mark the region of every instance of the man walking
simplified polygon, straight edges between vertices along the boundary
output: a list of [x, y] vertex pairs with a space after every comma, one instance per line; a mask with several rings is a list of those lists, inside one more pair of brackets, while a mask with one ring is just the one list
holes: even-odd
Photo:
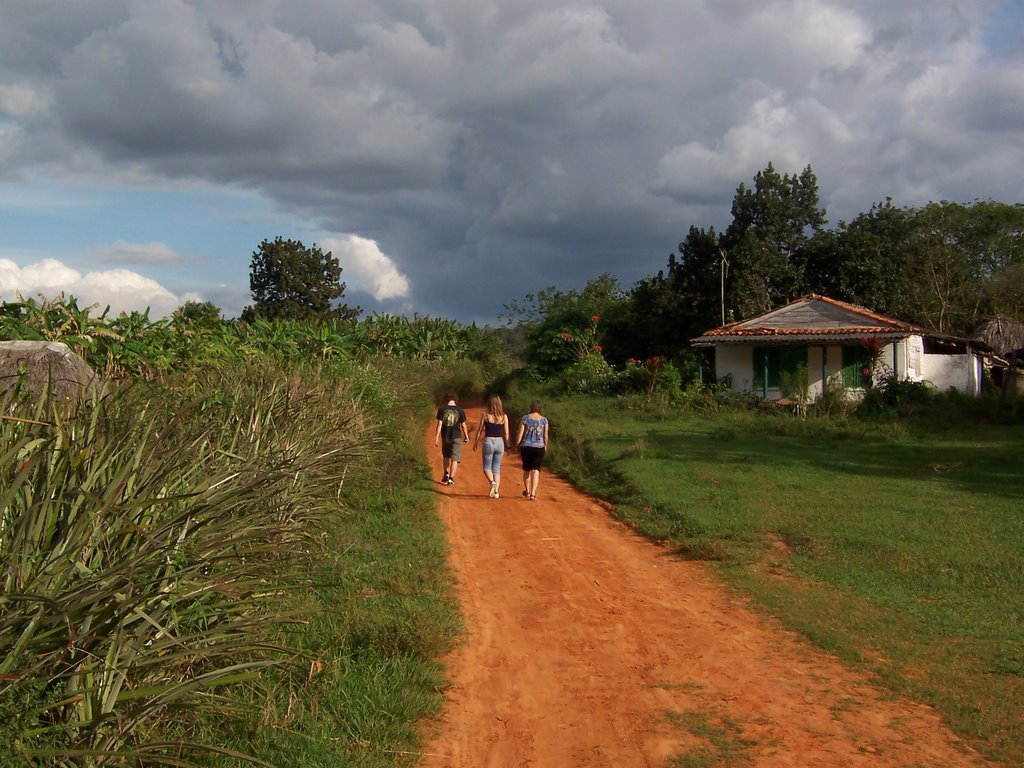
[[435, 446], [440, 444], [442, 449], [444, 476], [442, 480], [442, 484], [453, 485], [461, 456], [462, 445], [469, 442], [468, 429], [464, 410], [456, 404], [457, 396], [452, 389], [445, 394], [446, 404], [437, 411], [437, 425], [434, 442]]

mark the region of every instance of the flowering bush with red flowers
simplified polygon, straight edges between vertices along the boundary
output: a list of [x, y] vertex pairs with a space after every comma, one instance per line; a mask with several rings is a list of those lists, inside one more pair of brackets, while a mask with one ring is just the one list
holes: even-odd
[[603, 348], [598, 342], [598, 324], [601, 316], [594, 314], [591, 319], [590, 325], [580, 331], [566, 329], [559, 334], [558, 339], [570, 352], [577, 361], [581, 360], [587, 356], [594, 354], [601, 355]]
[[881, 375], [881, 360], [884, 350], [885, 342], [876, 336], [863, 340], [863, 345], [867, 352], [869, 358], [868, 362], [861, 370], [862, 383], [865, 388], [869, 388], [873, 386], [876, 374]]

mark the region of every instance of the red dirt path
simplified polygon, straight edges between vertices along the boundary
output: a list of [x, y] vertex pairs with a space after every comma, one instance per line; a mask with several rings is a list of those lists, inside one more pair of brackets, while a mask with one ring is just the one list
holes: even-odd
[[[422, 768], [604, 767], [667, 766], [678, 755], [708, 749], [708, 765], [739, 765], [759, 768], [798, 767], [946, 768], [989, 765], [957, 739], [927, 705], [888, 698], [863, 676], [809, 645], [728, 592], [701, 564], [677, 560], [611, 518], [606, 507], [544, 470], [536, 502], [523, 498], [519, 457], [506, 454], [500, 500], [489, 499], [478, 453], [466, 446], [455, 487], [439, 486], [440, 512], [449, 532], [450, 558], [468, 631], [466, 642], [447, 659], [450, 684], [443, 716], [430, 727], [420, 760]], [[693, 722], [700, 712], [711, 726], [735, 728], [717, 744], [694, 736], [680, 721]], [[430, 426], [426, 439], [434, 475], [440, 478], [440, 459]], [[468, 409], [472, 435], [480, 416], [479, 409]]]

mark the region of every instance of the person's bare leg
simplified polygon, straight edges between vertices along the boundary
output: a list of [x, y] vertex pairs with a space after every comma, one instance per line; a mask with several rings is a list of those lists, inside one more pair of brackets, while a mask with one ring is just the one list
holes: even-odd
[[539, 470], [531, 470], [529, 474], [529, 488], [528, 486], [529, 494], [531, 499], [535, 498], [539, 482]]

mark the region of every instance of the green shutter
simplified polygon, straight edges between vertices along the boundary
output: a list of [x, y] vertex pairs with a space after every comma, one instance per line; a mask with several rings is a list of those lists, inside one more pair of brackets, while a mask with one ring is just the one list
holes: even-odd
[[[754, 372], [754, 390], [763, 390], [766, 386], [769, 388], [778, 386], [778, 348], [755, 348], [753, 358]], [[767, 371], [767, 385], [764, 379]]]
[[780, 364], [779, 368], [780, 372], [785, 372], [791, 375], [795, 373], [798, 366], [802, 365], [807, 367], [807, 347], [800, 346], [798, 347], [784, 347], [780, 349]]
[[[781, 372], [794, 373], [798, 365], [807, 365], [807, 346], [793, 346], [791, 347], [763, 347], [755, 348], [753, 357], [754, 373], [753, 381], [755, 390], [761, 390], [781, 387]], [[767, 368], [767, 386], [765, 382], [765, 376]]]
[[869, 365], [867, 351], [864, 346], [842, 346], [843, 353], [842, 360], [842, 383], [845, 388], [864, 388], [865, 378], [862, 371]]

